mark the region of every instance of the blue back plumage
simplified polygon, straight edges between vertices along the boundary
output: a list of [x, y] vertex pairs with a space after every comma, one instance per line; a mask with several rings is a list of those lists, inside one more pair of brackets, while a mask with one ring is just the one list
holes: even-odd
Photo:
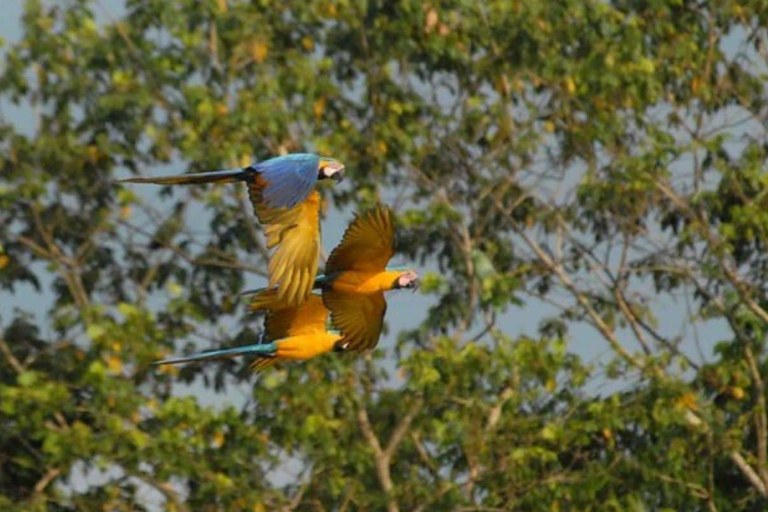
[[264, 187], [263, 198], [267, 205], [274, 208], [290, 208], [305, 200], [314, 188], [317, 181], [320, 159], [316, 154], [297, 153], [280, 156], [256, 163], [252, 167], [261, 174], [268, 184]]

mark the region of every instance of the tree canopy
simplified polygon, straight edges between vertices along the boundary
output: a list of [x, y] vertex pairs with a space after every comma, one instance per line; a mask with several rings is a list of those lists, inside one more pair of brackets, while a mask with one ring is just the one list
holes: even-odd
[[[25, 1], [21, 39], [4, 45], [0, 72], [0, 507], [4, 510], [465, 510], [764, 510], [768, 505], [768, 412], [766, 408], [768, 240], [768, 4], [762, 1], [614, 0], [425, 0], [127, 0], [116, 8], [106, 0]], [[383, 200], [396, 208], [399, 254], [423, 274], [422, 294], [408, 321], [388, 315], [389, 336], [371, 355], [335, 354], [254, 374], [240, 361], [157, 369], [149, 363], [173, 353], [253, 342], [261, 326], [236, 295], [266, 274], [267, 250], [242, 186], [142, 188], [116, 185], [119, 177], [224, 168], [296, 150], [332, 155], [346, 164], [349, 176], [342, 187], [323, 187], [326, 223]]]

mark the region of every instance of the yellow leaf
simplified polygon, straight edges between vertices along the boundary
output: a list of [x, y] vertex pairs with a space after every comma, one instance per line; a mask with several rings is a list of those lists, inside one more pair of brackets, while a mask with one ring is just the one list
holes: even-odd
[[576, 91], [576, 84], [573, 78], [569, 77], [567, 77], [565, 81], [565, 87], [569, 94], [574, 94]]
[[7, 266], [10, 261], [10, 258], [6, 255], [0, 255], [0, 269], [1, 269]]
[[165, 364], [158, 367], [158, 371], [161, 373], [166, 374], [173, 376], [177, 376], [179, 372], [179, 368], [177, 366], [169, 364]]
[[433, 29], [437, 26], [438, 22], [438, 14], [434, 7], [430, 7], [426, 15], [424, 30], [425, 33], [429, 33], [433, 31]]
[[615, 440], [614, 435], [611, 428], [605, 428], [602, 430], [602, 434], [607, 443], [610, 448], [613, 448], [615, 445]]
[[251, 57], [256, 63], [261, 63], [267, 58], [268, 52], [268, 45], [264, 42], [260, 41], [256, 41], [251, 43], [250, 47], [250, 51]]
[[225, 103], [221, 102], [220, 102], [215, 105], [215, 106], [214, 110], [217, 115], [222, 116], [226, 115], [228, 112], [228, 107]]
[[746, 394], [743, 388], [742, 388], [738, 386], [733, 386], [729, 388], [729, 391], [732, 397], [736, 400], [743, 400]]
[[227, 0], [217, 0], [218, 7], [220, 11], [220, 12], [225, 13], [228, 9]]
[[218, 448], [222, 446], [224, 444], [225, 438], [224, 434], [220, 432], [216, 432], [213, 438], [213, 439], [212, 443], [214, 447]]
[[306, 36], [304, 37], [303, 37], [301, 41], [302, 45], [306, 51], [312, 51], [314, 48], [314, 42], [310, 37]]
[[401, 115], [402, 114], [404, 109], [402, 104], [400, 102], [396, 101], [392, 101], [388, 103], [388, 109], [392, 112], [397, 115]]
[[694, 411], [698, 410], [698, 403], [696, 393], [689, 392], [682, 395], [676, 400], [675, 404], [677, 407], [689, 409]]
[[545, 388], [546, 388], [548, 392], [552, 392], [555, 390], [556, 386], [556, 381], [552, 378], [548, 378], [545, 384]]
[[548, 133], [553, 133], [555, 130], [555, 124], [551, 121], [545, 121], [544, 124], [544, 130]]
[[694, 77], [691, 81], [691, 90], [694, 95], [698, 93], [701, 84], [700, 81], [699, 77]]
[[116, 374], [120, 374], [123, 368], [123, 364], [121, 358], [116, 355], [111, 355], [106, 359], [107, 367], [112, 373]]
[[167, 285], [167, 289], [170, 296], [174, 298], [179, 297], [183, 291], [183, 287], [174, 281], [169, 281]]
[[89, 145], [87, 148], [88, 158], [91, 163], [94, 164], [98, 163], [101, 154], [97, 146], [93, 145]]
[[313, 107], [313, 112], [316, 119], [320, 119], [323, 115], [326, 105], [326, 101], [325, 97], [320, 97], [314, 102]]
[[129, 206], [125, 206], [121, 208], [119, 212], [119, 216], [120, 220], [127, 220], [130, 216], [132, 212], [132, 208]]

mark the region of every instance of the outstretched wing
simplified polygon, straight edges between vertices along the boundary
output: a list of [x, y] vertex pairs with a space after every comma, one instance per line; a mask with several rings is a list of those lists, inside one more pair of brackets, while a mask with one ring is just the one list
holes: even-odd
[[378, 342], [382, 329], [384, 316], [386, 311], [386, 302], [382, 292], [367, 295], [352, 294], [326, 289], [323, 293], [323, 302], [330, 312], [333, 326], [342, 332], [343, 338], [340, 345], [346, 350], [363, 351], [374, 348]]
[[266, 183], [263, 193], [263, 201], [269, 208], [292, 208], [306, 199], [315, 186], [318, 176], [320, 159], [317, 155], [299, 153], [280, 156], [256, 163], [252, 167], [259, 173]]
[[287, 337], [322, 333], [326, 332], [326, 322], [329, 312], [324, 305], [320, 295], [311, 294], [306, 301], [296, 307], [282, 307], [279, 303], [269, 308], [265, 321], [265, 332], [264, 341], [272, 341]]
[[[312, 294], [299, 306], [287, 306], [278, 299], [277, 290], [273, 288], [260, 291], [253, 299], [250, 307], [256, 311], [264, 309], [268, 310], [264, 326], [264, 336], [261, 343], [266, 343], [288, 337], [302, 335], [324, 333], [326, 329], [326, 322], [329, 312], [325, 307], [320, 296]], [[253, 359], [250, 367], [255, 370], [260, 370], [273, 364], [277, 359], [268, 354]]]
[[316, 191], [311, 191], [306, 200], [290, 208], [269, 208], [263, 200], [265, 185], [261, 176], [248, 183], [250, 199], [256, 215], [264, 228], [268, 248], [273, 249], [269, 264], [269, 285], [278, 287], [278, 298], [288, 305], [298, 305], [309, 296], [316, 276], [321, 245], [320, 236], [320, 194]]
[[341, 243], [332, 251], [326, 263], [325, 273], [330, 275], [335, 272], [345, 270], [353, 270], [375, 272], [383, 271], [394, 252], [394, 226], [392, 212], [388, 206], [378, 205], [377, 207], [361, 215], [356, 215], [344, 233]]

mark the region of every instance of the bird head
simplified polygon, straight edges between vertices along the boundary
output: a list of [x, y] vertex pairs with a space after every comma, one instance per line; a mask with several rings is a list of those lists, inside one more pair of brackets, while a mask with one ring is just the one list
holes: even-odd
[[345, 168], [344, 164], [333, 158], [321, 158], [319, 164], [318, 175], [318, 179], [333, 179], [338, 183], [343, 180]]
[[393, 289], [412, 289], [415, 291], [419, 288], [420, 284], [419, 276], [414, 270], [408, 269], [400, 274], [396, 279], [393, 285]]

